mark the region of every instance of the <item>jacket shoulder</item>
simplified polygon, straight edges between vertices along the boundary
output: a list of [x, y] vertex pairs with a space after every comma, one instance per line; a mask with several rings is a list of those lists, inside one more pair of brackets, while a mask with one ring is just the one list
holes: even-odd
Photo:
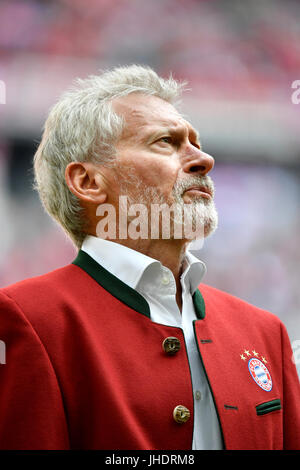
[[82, 272], [75, 266], [71, 264], [66, 266], [36, 277], [26, 279], [0, 289], [0, 310], [5, 309], [7, 304], [13, 305], [24, 313], [29, 321], [45, 314], [47, 315], [53, 311], [57, 310], [57, 306], [65, 303], [66, 298], [70, 297], [71, 292], [78, 289], [78, 285], [82, 282]]
[[34, 291], [35, 293], [39, 292], [43, 292], [43, 290], [56, 287], [69, 279], [70, 273], [72, 276], [73, 266], [71, 264], [52, 271], [45, 274], [30, 278], [25, 279], [9, 285], [0, 289], [0, 293], [6, 294], [9, 297], [30, 295]]
[[215, 316], [219, 316], [228, 321], [236, 321], [239, 323], [244, 323], [254, 322], [258, 324], [262, 323], [266, 327], [273, 324], [276, 328], [283, 325], [279, 317], [272, 313], [235, 296], [226, 292], [205, 284], [200, 284], [199, 289], [203, 296], [207, 311], [213, 310]]

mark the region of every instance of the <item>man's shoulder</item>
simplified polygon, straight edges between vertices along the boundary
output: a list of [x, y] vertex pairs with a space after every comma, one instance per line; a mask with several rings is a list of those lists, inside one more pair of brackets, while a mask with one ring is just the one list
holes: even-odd
[[77, 289], [81, 279], [81, 270], [73, 264], [68, 265], [41, 275], [19, 281], [13, 284], [7, 286], [0, 289], [0, 308], [4, 309], [6, 304], [13, 304], [21, 310], [31, 312], [44, 309], [48, 306], [59, 303], [73, 289]]
[[199, 288], [203, 296], [207, 310], [213, 309], [215, 315], [219, 316], [223, 319], [232, 321], [236, 319], [240, 323], [244, 321], [249, 322], [256, 322], [259, 324], [261, 321], [266, 327], [267, 323], [280, 325], [281, 321], [278, 316], [271, 312], [255, 305], [250, 302], [240, 298], [232, 294], [206, 284], [200, 284]]
[[72, 275], [73, 268], [72, 264], [68, 265], [40, 275], [24, 279], [4, 287], [0, 288], [0, 293], [12, 297], [16, 294], [22, 295], [31, 294], [34, 290], [35, 294], [36, 294], [42, 290], [51, 288], [61, 284], [65, 280], [69, 279], [69, 276]]

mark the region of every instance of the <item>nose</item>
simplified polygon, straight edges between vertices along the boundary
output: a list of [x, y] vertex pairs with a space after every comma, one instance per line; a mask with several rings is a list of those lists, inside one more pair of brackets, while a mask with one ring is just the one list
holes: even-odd
[[196, 173], [204, 176], [211, 171], [214, 166], [214, 158], [210, 155], [193, 146], [191, 144], [181, 159], [182, 161], [182, 168], [184, 172], [189, 173]]

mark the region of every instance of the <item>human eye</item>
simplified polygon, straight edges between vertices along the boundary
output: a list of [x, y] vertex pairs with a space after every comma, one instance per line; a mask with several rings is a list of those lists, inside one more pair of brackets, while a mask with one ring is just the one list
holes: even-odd
[[171, 136], [163, 136], [161, 137], [155, 142], [160, 143], [172, 144], [173, 141]]

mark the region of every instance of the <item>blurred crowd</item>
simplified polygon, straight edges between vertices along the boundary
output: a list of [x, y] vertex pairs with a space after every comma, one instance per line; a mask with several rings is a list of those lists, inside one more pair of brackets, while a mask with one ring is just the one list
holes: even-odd
[[[201, 122], [203, 126], [209, 121], [211, 153], [217, 148], [216, 163], [212, 176], [216, 183], [216, 200], [220, 219], [218, 231], [205, 244], [198, 256], [206, 262], [208, 269], [205, 282], [230, 292], [278, 315], [286, 325], [292, 340], [300, 339], [299, 248], [300, 150], [297, 142], [300, 105], [292, 107], [290, 100], [290, 83], [300, 77], [300, 1], [263, 0], [248, 2], [237, 0], [103, 0], [1, 0], [0, 5], [0, 78], [7, 78], [7, 89], [17, 90], [22, 82], [22, 97], [11, 91], [10, 103], [0, 109], [0, 215], [1, 224], [0, 287], [69, 263], [75, 255], [75, 250], [65, 236], [44, 213], [32, 188], [31, 160], [41, 133], [41, 114], [46, 117], [46, 107], [59, 91], [54, 85], [64, 88], [74, 75], [83, 76], [111, 66], [132, 63], [148, 64], [164, 76], [172, 72], [176, 78], [187, 80], [192, 90], [191, 103], [195, 102], [196, 115], [200, 101], [210, 99]], [[224, 99], [231, 103], [228, 114], [247, 100], [251, 103], [252, 121], [246, 124], [247, 135], [238, 132], [239, 116], [234, 122], [233, 129], [225, 142], [220, 131], [227, 123], [214, 118], [214, 110], [223, 108]], [[284, 107], [268, 108], [269, 124], [259, 117], [262, 102], [285, 103]], [[259, 145], [262, 131], [268, 148], [274, 149], [274, 161], [270, 150], [267, 163]], [[289, 148], [290, 158], [286, 158], [287, 143], [280, 147], [276, 139], [284, 129], [287, 142], [295, 143]], [[24, 130], [30, 120], [32, 124], [29, 135]], [[278, 128], [270, 135], [275, 117]], [[38, 106], [44, 99], [46, 103], [40, 111]], [[22, 126], [14, 126], [22, 117]], [[25, 100], [30, 95], [31, 108]], [[216, 108], [210, 108], [214, 101]]]
[[135, 0], [45, 0], [2, 0], [0, 4], [0, 54], [9, 60], [13, 60], [15, 54], [26, 52], [47, 55], [48, 61], [55, 60], [57, 56], [100, 58], [104, 64], [140, 61], [154, 65], [167, 74], [171, 70], [179, 77], [190, 80], [194, 86], [201, 83], [200, 92], [213, 85], [215, 93], [228, 93], [238, 99], [248, 83], [250, 93], [255, 89], [255, 96], [274, 93], [274, 89], [283, 92], [282, 84], [297, 74], [300, 68], [300, 3], [296, 0], [260, 0], [249, 3], [236, 0], [156, 0], [149, 1]]

